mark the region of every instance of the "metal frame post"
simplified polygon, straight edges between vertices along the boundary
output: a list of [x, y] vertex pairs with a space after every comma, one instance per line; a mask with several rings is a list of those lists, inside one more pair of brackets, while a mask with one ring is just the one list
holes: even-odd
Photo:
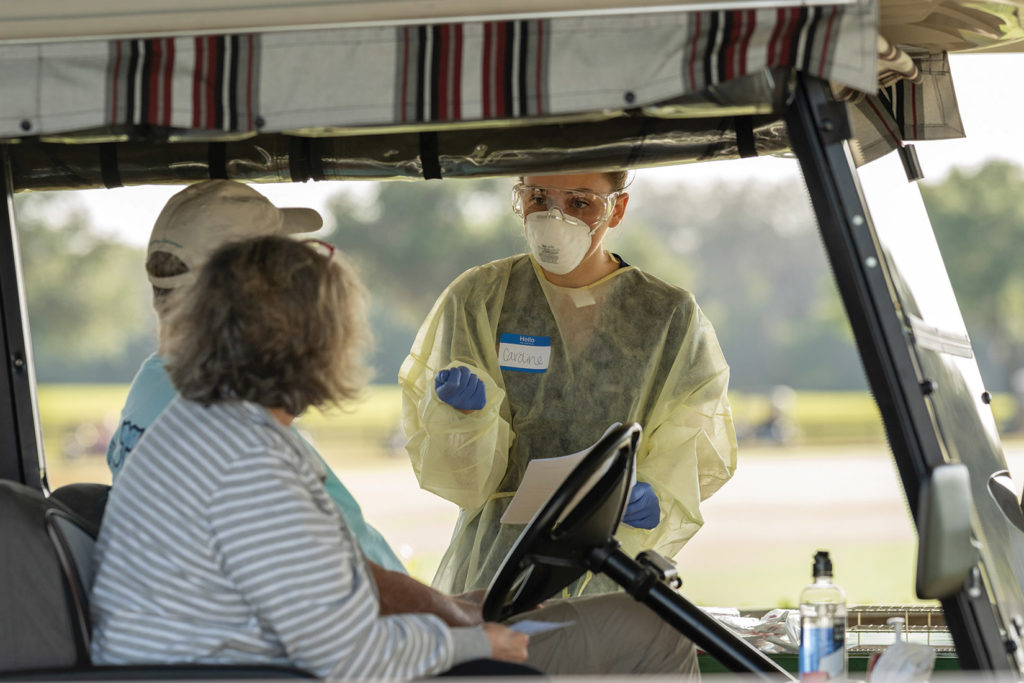
[[[945, 463], [943, 453], [920, 386], [899, 316], [890, 294], [884, 262], [846, 140], [848, 133], [844, 104], [833, 102], [825, 82], [800, 76], [785, 116], [792, 147], [800, 162], [824, 244], [854, 334], [871, 390], [878, 404], [911, 511], [916, 515], [921, 488], [933, 468]], [[954, 597], [941, 601], [956, 646], [961, 670], [1016, 670], [1007, 654], [994, 608], [985, 591], [975, 586], [962, 588]]]
[[20, 252], [13, 208], [13, 189], [10, 163], [7, 147], [0, 144], [0, 175], [5, 201], [0, 216], [0, 348], [4, 362], [0, 364], [0, 478], [12, 480], [41, 489], [45, 482], [42, 464], [42, 442], [36, 395], [36, 386], [20, 259]]

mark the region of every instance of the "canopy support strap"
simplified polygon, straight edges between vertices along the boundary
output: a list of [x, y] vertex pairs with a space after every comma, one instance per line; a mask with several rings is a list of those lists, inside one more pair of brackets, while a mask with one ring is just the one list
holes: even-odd
[[737, 151], [740, 158], [758, 157], [754, 141], [754, 132], [753, 117], [749, 116], [736, 116], [734, 122], [736, 135]]
[[424, 179], [441, 179], [442, 175], [439, 158], [439, 153], [438, 136], [436, 132], [430, 131], [420, 133], [420, 157], [423, 175]]
[[99, 144], [99, 154], [100, 168], [102, 181], [107, 189], [119, 188], [123, 186], [118, 163], [118, 147], [117, 143], [110, 142]]

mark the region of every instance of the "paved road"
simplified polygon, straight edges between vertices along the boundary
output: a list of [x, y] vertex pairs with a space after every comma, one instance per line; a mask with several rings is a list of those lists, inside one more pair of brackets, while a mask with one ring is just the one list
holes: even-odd
[[[735, 478], [702, 506], [706, 525], [677, 558], [682, 570], [699, 582], [706, 573], [720, 577], [722, 582], [742, 579], [742, 566], [765, 576], [792, 576], [793, 583], [770, 601], [782, 601], [801, 585], [815, 547], [827, 547], [866, 563], [893, 562], [893, 587], [864, 576], [863, 584], [878, 585], [881, 601], [895, 591], [897, 597], [912, 593], [912, 573], [916, 542], [899, 479], [886, 445], [871, 447], [851, 447], [780, 449], [744, 449]], [[419, 489], [407, 462], [397, 458], [372, 471], [346, 471], [341, 463], [338, 470], [363, 506], [367, 517], [406, 555], [419, 558], [418, 570], [432, 568], [448, 543], [456, 515], [455, 506]], [[1024, 480], [1024, 441], [1005, 445], [1008, 463], [1019, 487]], [[708, 585], [708, 600], [716, 601], [717, 593]]]
[[[702, 506], [706, 528], [715, 527], [714, 537], [746, 538], [747, 543], [772, 542], [764, 533], [753, 532], [752, 516], [760, 519], [759, 528], [790, 529], [815, 538], [822, 529], [862, 537], [868, 532], [899, 540], [911, 539], [914, 535], [905, 514], [906, 506], [891, 458], [885, 452], [844, 448], [819, 450], [817, 455], [806, 451], [759, 450], [741, 459], [735, 478]], [[408, 463], [393, 460], [377, 470], [347, 471], [340, 462], [338, 471], [363, 506], [365, 515], [396, 545], [406, 545], [415, 553], [440, 553], [447, 545], [456, 514], [455, 506], [419, 489]], [[855, 513], [858, 525], [836, 524], [836, 519], [850, 519], [849, 513]], [[717, 544], [711, 534], [698, 534], [693, 543], [706, 536], [708, 546]]]
[[[759, 607], [793, 603], [807, 577], [811, 558], [816, 548], [832, 549], [843, 584], [857, 602], [905, 602], [912, 599], [916, 540], [896, 472], [886, 445], [870, 447], [779, 449], [742, 449], [738, 471], [729, 483], [702, 506], [706, 525], [676, 558], [688, 584], [684, 589], [697, 603]], [[419, 489], [406, 458], [358, 457], [351, 461], [325, 454], [362, 505], [366, 516], [410, 562], [413, 573], [428, 580], [448, 543], [456, 516], [455, 506]], [[64, 465], [50, 480], [54, 486], [71, 481], [102, 481], [107, 475], [102, 459], [82, 459]], [[1003, 444], [1018, 493], [1024, 481], [1024, 440]]]

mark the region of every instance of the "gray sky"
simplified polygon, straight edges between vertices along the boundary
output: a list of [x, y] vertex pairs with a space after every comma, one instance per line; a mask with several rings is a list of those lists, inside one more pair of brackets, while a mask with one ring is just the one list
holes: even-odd
[[[927, 179], [939, 179], [955, 166], [976, 166], [991, 158], [1006, 158], [1024, 163], [1024, 138], [1018, 122], [1024, 107], [1024, 89], [1006, 86], [1019, 82], [1024, 73], [1024, 54], [993, 54], [989, 55], [951, 55], [951, 63], [961, 114], [967, 133], [967, 139], [915, 143]], [[156, 215], [169, 197], [180, 188], [172, 186], [149, 186], [107, 190], [78, 191], [77, 196], [87, 208], [98, 228], [132, 244], [144, 245]], [[683, 182], [693, 185], [701, 185], [721, 180], [737, 180], [751, 177], [775, 180], [797, 172], [796, 161], [771, 158], [761, 158], [639, 170], [635, 182]], [[279, 206], [308, 206], [322, 210], [328, 197], [339, 191], [340, 183], [311, 183], [302, 184], [262, 184], [258, 188]]]

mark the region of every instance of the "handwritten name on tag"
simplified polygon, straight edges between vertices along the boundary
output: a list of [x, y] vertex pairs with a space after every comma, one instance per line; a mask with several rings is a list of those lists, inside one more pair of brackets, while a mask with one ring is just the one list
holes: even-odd
[[502, 333], [499, 338], [498, 357], [500, 369], [522, 372], [544, 373], [548, 368], [551, 350], [551, 337], [508, 333]]

